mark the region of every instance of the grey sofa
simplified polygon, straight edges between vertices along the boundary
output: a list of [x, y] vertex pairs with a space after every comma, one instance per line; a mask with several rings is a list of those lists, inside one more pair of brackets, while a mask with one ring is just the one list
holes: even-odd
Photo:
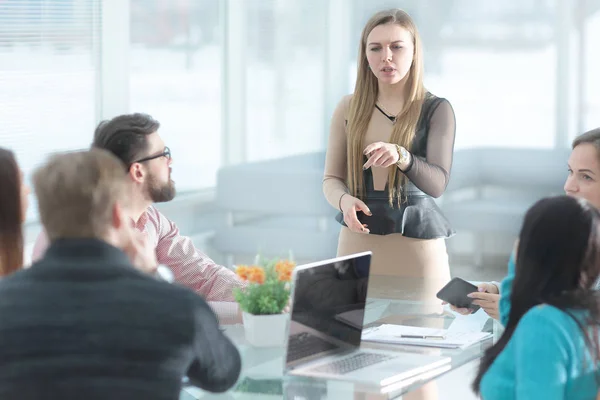
[[318, 152], [259, 162], [255, 162], [226, 167], [219, 170], [217, 180], [217, 205], [221, 216], [212, 244], [216, 250], [227, 256], [227, 263], [232, 264], [242, 259], [247, 259], [258, 252], [268, 257], [285, 256], [291, 251], [295, 259], [305, 261], [313, 261], [335, 256], [340, 225], [334, 219], [336, 210], [328, 204], [324, 198], [321, 185], [324, 167], [325, 152]]
[[483, 253], [483, 242], [488, 234], [503, 234], [516, 238], [526, 210], [536, 201], [542, 197], [564, 193], [563, 187], [567, 174], [567, 164], [570, 149], [518, 149], [493, 147], [495, 148], [478, 148], [459, 150], [455, 152], [450, 182], [441, 202], [441, 208], [458, 233], [469, 232], [475, 234], [476, 241], [474, 254], [476, 264], [480, 264]]
[[[291, 250], [297, 260], [312, 261], [335, 256], [340, 225], [333, 219], [337, 211], [325, 201], [321, 186], [325, 156], [324, 151], [259, 162], [255, 162], [222, 168], [217, 175], [217, 204], [221, 215], [212, 244], [216, 250], [227, 256], [227, 263], [232, 264], [242, 257], [247, 260], [258, 252], [270, 257], [286, 256]], [[476, 264], [481, 262], [483, 246], [481, 242], [488, 235], [501, 234], [516, 237], [524, 214], [528, 207], [541, 197], [564, 193], [562, 189], [567, 172], [568, 149], [541, 149], [476, 148], [456, 151], [449, 186], [439, 203], [443, 211], [458, 232], [457, 238], [464, 232], [474, 233], [478, 241], [474, 252]]]

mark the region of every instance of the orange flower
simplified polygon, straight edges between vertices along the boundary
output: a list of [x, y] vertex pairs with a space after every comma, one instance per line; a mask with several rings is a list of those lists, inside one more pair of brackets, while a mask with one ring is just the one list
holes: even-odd
[[279, 280], [282, 281], [288, 282], [291, 281], [291, 272], [286, 272], [288, 271], [279, 273]]
[[240, 278], [241, 280], [246, 281], [248, 278], [250, 272], [250, 268], [248, 266], [244, 265], [241, 265], [236, 268], [236, 273]]
[[288, 260], [281, 260], [283, 261], [279, 261], [275, 266], [275, 269], [278, 275], [279, 280], [282, 281], [290, 281], [291, 279], [292, 272], [296, 264], [295, 263]]
[[282, 260], [278, 262], [277, 262], [275, 266], [275, 270], [278, 272], [289, 271], [293, 270], [295, 266], [295, 263], [287, 260]]
[[265, 274], [264, 270], [260, 267], [252, 267], [249, 269], [248, 278], [249, 282], [257, 283], [259, 284], [263, 284], [265, 280]]

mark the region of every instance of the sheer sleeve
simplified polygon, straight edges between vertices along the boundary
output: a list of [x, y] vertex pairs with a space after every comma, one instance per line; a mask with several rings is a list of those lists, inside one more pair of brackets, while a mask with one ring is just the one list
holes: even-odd
[[323, 182], [323, 191], [326, 199], [331, 205], [337, 209], [339, 208], [339, 200], [344, 193], [348, 193], [348, 188], [346, 184], [347, 168], [347, 152], [346, 113], [351, 96], [346, 96], [340, 101], [333, 114], [331, 124], [325, 163], [325, 168]]
[[443, 100], [433, 112], [430, 122], [427, 143], [426, 158], [415, 156], [411, 167], [405, 173], [408, 178], [414, 184], [422, 191], [436, 198], [441, 196], [444, 192], [449, 181], [452, 162], [455, 138], [456, 124], [454, 112], [451, 105], [447, 100]]

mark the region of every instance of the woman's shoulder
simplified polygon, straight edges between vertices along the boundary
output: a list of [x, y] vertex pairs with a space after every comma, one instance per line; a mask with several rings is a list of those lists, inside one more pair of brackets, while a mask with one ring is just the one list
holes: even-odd
[[352, 99], [353, 97], [353, 93], [351, 93], [343, 96], [338, 103], [338, 107], [342, 107], [346, 110], [348, 110]]
[[538, 332], [543, 335], [548, 335], [552, 330], [555, 334], [568, 338], [579, 331], [578, 324], [574, 318], [580, 318], [584, 315], [584, 311], [574, 310], [562, 310], [553, 306], [545, 304], [541, 304], [534, 307], [525, 313], [519, 322], [516, 330], [526, 330], [532, 334]]
[[554, 306], [546, 304], [540, 304], [533, 307], [524, 314], [521, 320], [548, 320], [555, 321], [567, 319], [571, 319], [573, 317], [570, 317], [571, 311], [565, 310], [560, 309]]
[[336, 107], [333, 115], [333, 119], [340, 121], [342, 120], [347, 121], [348, 117], [348, 113], [350, 106], [350, 104], [353, 94], [349, 94], [342, 97], [338, 103]]
[[429, 125], [431, 120], [436, 116], [449, 123], [451, 123], [454, 118], [454, 112], [452, 106], [448, 100], [442, 97], [438, 97], [430, 92], [426, 92], [421, 108], [421, 112], [418, 124], [418, 131], [425, 135], [420, 137], [425, 138], [429, 130]]
[[445, 103], [449, 106], [451, 106], [450, 102], [447, 98], [438, 96], [434, 94], [431, 92], [427, 91], [424, 98], [423, 107], [426, 108], [433, 108], [432, 112], [436, 108], [441, 104]]

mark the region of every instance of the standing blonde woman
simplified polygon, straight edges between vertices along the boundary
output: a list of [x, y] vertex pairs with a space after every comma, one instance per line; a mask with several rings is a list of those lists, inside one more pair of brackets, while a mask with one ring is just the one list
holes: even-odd
[[[411, 289], [430, 302], [435, 299], [435, 294], [450, 278], [445, 239], [455, 234], [433, 199], [443, 194], [449, 181], [455, 135], [455, 117], [450, 103], [427, 92], [423, 84], [423, 59], [420, 39], [416, 26], [408, 14], [401, 10], [394, 9], [377, 13], [367, 22], [361, 37], [358, 62], [358, 73], [354, 93], [341, 99], [333, 115], [326, 159], [323, 189], [329, 203], [340, 210], [338, 220], [342, 225], [338, 246], [338, 256], [369, 250], [373, 251], [370, 274], [419, 278], [424, 278], [418, 286], [411, 279]], [[403, 397], [407, 399], [437, 399], [435, 383]]]
[[455, 117], [450, 103], [429, 93], [423, 85], [423, 53], [417, 28], [408, 14], [401, 10], [394, 9], [376, 13], [364, 27], [360, 44], [357, 79], [354, 93], [341, 99], [333, 115], [326, 159], [323, 189], [329, 203], [340, 210], [338, 220], [342, 225], [338, 246], [338, 256], [368, 250], [373, 252], [371, 274], [436, 279], [438, 283], [423, 287], [425, 296], [430, 297], [450, 278], [445, 239], [455, 234], [433, 199], [443, 194], [449, 181], [455, 136]]

